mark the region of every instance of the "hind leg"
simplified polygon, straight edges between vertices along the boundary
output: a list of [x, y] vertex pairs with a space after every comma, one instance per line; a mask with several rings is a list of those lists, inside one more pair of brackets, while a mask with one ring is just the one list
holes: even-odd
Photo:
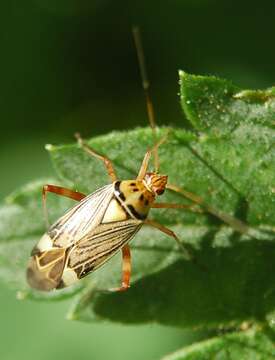
[[47, 197], [47, 193], [50, 192], [55, 194], [58, 195], [70, 198], [74, 200], [79, 201], [83, 199], [86, 195], [80, 192], [75, 191], [62, 187], [48, 184], [43, 186], [42, 191], [42, 196], [43, 208], [47, 229], [49, 226], [48, 213], [46, 203]]
[[131, 266], [131, 256], [130, 249], [129, 245], [125, 245], [122, 249], [122, 282], [120, 287], [111, 289], [109, 291], [115, 292], [120, 291], [126, 291], [130, 286]]

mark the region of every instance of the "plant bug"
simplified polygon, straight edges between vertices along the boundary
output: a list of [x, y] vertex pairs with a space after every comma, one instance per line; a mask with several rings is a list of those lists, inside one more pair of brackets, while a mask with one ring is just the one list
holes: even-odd
[[[148, 116], [154, 137], [154, 147], [146, 152], [137, 177], [132, 180], [118, 180], [111, 160], [95, 151], [84, 142], [78, 133], [76, 136], [79, 146], [87, 153], [103, 162], [110, 178], [111, 184], [104, 186], [88, 196], [69, 189], [53, 185], [44, 185], [42, 195], [44, 209], [46, 209], [46, 194], [50, 192], [79, 201], [51, 226], [33, 249], [27, 268], [27, 279], [30, 286], [38, 290], [47, 291], [63, 288], [69, 286], [101, 266], [120, 250], [122, 251], [122, 285], [112, 291], [124, 291], [130, 287], [131, 261], [129, 242], [145, 223], [168, 235], [176, 240], [185, 254], [194, 261], [174, 232], [153, 220], [149, 219], [148, 215], [151, 208], [168, 208], [189, 209], [193, 206], [156, 202], [157, 197], [162, 195], [167, 188], [177, 192], [221, 219], [242, 233], [248, 232], [246, 224], [205, 204], [201, 198], [174, 185], [168, 184], [168, 176], [159, 174], [158, 147], [166, 140], [164, 138], [157, 142], [153, 107], [149, 94], [149, 82], [147, 77], [143, 51], [138, 29], [134, 28], [133, 33], [140, 67], [143, 86], [146, 98]], [[154, 171], [149, 173], [148, 168], [150, 156], [154, 155]]]

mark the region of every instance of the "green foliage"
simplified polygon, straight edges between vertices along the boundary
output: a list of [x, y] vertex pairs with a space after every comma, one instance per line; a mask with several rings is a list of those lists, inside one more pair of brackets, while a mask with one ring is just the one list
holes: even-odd
[[264, 333], [255, 329], [250, 329], [244, 332], [238, 332], [217, 337], [192, 345], [166, 357], [162, 360], [207, 360], [211, 359], [228, 360], [238, 360], [242, 359], [257, 360], [270, 360], [274, 359], [275, 354], [273, 338], [268, 332]]
[[[274, 272], [275, 268], [274, 218], [275, 210], [275, 187], [274, 121], [275, 111], [274, 88], [263, 91], [242, 91], [227, 81], [211, 77], [195, 76], [180, 72], [181, 101], [185, 114], [193, 129], [170, 129], [167, 141], [160, 148], [161, 172], [169, 175], [169, 182], [201, 196], [203, 200], [203, 214], [180, 210], [151, 210], [151, 217], [175, 231], [178, 236], [190, 249], [201, 266], [185, 259], [174, 241], [154, 229], [144, 227], [131, 243], [133, 264], [132, 288], [126, 293], [109, 293], [101, 290], [118, 285], [120, 281], [120, 256], [115, 257], [103, 267], [87, 277], [75, 288], [44, 294], [29, 290], [25, 282], [25, 266], [31, 249], [45, 230], [41, 206], [41, 181], [30, 184], [11, 195], [0, 209], [0, 277], [20, 289], [19, 296], [35, 299], [58, 300], [75, 295], [74, 303], [67, 317], [88, 322], [107, 320], [132, 324], [152, 322], [192, 329], [237, 328], [247, 321], [258, 324], [267, 323], [272, 327], [274, 322], [275, 300]], [[76, 144], [57, 146], [47, 146], [60, 180], [42, 181], [62, 184], [86, 193], [91, 192], [109, 181], [103, 164], [83, 152]], [[121, 179], [130, 179], [135, 177], [146, 149], [153, 143], [151, 130], [139, 128], [128, 132], [115, 132], [89, 140], [90, 145], [111, 158]], [[172, 359], [205, 359], [209, 357], [196, 357], [197, 352], [215, 354], [225, 343], [228, 348], [235, 338], [246, 343], [262, 342], [261, 330], [229, 335], [200, 344]], [[50, 195], [49, 208], [51, 221], [60, 216], [73, 201]], [[189, 204], [190, 200], [168, 190], [161, 200]], [[158, 138], [168, 133], [165, 127], [158, 130]], [[232, 216], [248, 224], [240, 228], [239, 223]], [[238, 357], [220, 357], [226, 359], [234, 359]]]

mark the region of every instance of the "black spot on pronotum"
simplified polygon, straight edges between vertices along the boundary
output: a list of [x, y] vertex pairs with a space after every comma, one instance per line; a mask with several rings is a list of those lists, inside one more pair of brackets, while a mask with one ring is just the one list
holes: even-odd
[[131, 184], [130, 182], [130, 186], [136, 186], [136, 183], [132, 182]]
[[124, 200], [125, 202], [126, 198], [125, 195], [121, 192], [120, 192], [119, 196], [123, 202]]
[[115, 191], [119, 193], [120, 191], [120, 187], [121, 181], [117, 181], [114, 186], [115, 190]]
[[139, 189], [135, 188], [134, 187], [133, 192], [137, 192], [138, 190]]
[[131, 205], [127, 205], [127, 206], [131, 213], [136, 219], [143, 220], [145, 219], [147, 215], [141, 214], [137, 212], [135, 208]]
[[121, 182], [119, 181], [118, 180], [115, 184], [114, 189], [115, 187], [115, 192], [116, 192], [122, 201], [125, 201], [126, 200], [125, 195], [121, 192], [120, 187]]

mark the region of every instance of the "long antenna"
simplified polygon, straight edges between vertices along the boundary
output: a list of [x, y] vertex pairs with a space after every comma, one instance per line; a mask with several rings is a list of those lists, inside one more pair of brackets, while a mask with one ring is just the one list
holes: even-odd
[[[152, 101], [149, 93], [150, 83], [148, 79], [146, 67], [144, 54], [142, 42], [139, 27], [134, 26], [132, 30], [137, 54], [140, 71], [143, 89], [145, 94], [146, 103], [149, 122], [152, 129], [153, 135], [154, 143], [155, 145], [157, 140], [156, 135], [156, 124], [154, 110]], [[159, 162], [158, 151], [157, 147], [153, 150], [154, 160], [155, 172], [158, 172], [159, 168]]]

